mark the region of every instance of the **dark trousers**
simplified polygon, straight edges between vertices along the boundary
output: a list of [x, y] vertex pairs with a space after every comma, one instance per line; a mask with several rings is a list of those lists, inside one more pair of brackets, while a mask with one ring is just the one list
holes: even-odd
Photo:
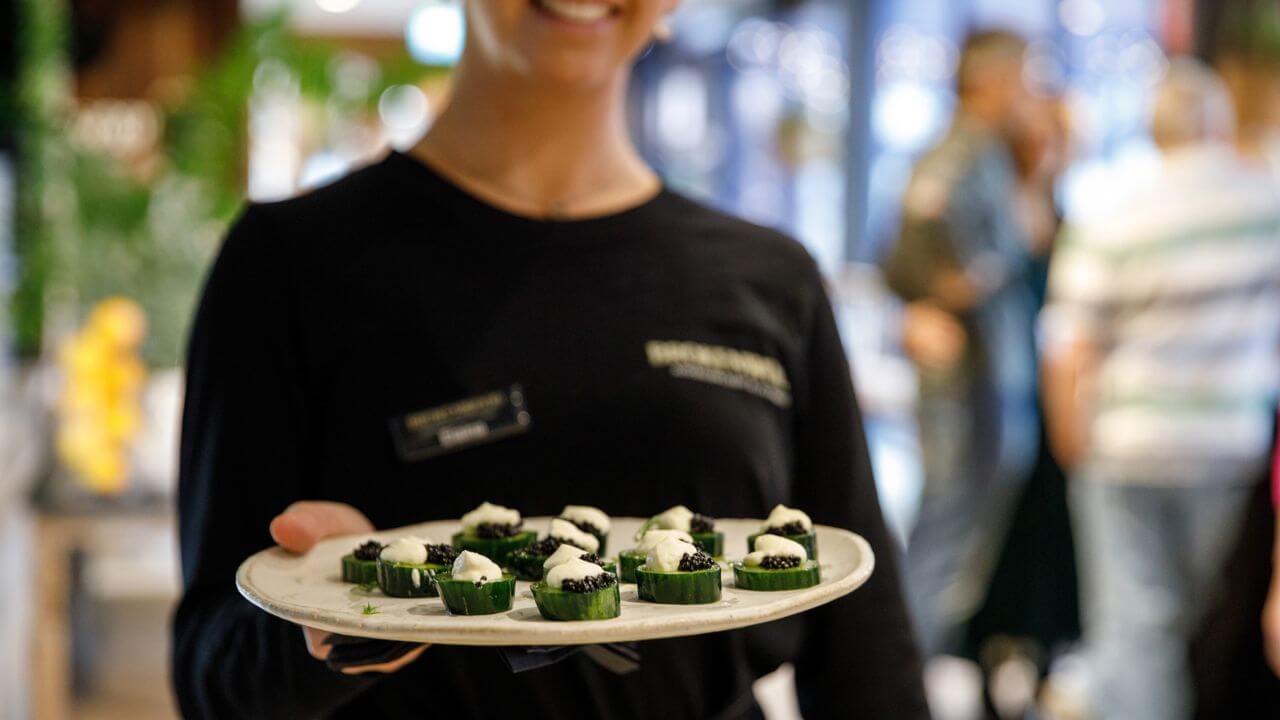
[[1264, 477], [1256, 485], [1241, 525], [1239, 541], [1225, 566], [1220, 586], [1193, 644], [1191, 658], [1196, 694], [1196, 717], [1202, 720], [1248, 720], [1254, 718], [1275, 718], [1280, 711], [1280, 682], [1265, 663], [1260, 621], [1273, 571], [1272, 551], [1274, 546], [1276, 515], [1271, 502], [1269, 479]]

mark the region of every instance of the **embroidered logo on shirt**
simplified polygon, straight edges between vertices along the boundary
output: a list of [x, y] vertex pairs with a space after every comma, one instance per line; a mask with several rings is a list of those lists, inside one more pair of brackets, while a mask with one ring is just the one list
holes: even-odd
[[422, 410], [392, 419], [391, 428], [398, 455], [406, 462], [419, 460], [524, 432], [529, 429], [531, 418], [525, 402], [522, 388], [517, 383], [506, 390], [491, 392], [440, 406]]
[[784, 368], [776, 358], [738, 349], [687, 341], [667, 341], [651, 340], [646, 343], [645, 350], [650, 367], [666, 368], [673, 377], [695, 380], [747, 392], [759, 396], [780, 407], [787, 407], [791, 404], [790, 385]]

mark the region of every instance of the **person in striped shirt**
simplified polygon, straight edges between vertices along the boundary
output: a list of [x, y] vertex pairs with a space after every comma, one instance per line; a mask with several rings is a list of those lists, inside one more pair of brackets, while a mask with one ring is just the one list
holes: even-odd
[[1187, 665], [1187, 641], [1231, 543], [1253, 480], [1266, 462], [1280, 363], [1280, 190], [1265, 168], [1251, 166], [1231, 148], [1234, 121], [1226, 90], [1211, 70], [1191, 60], [1175, 60], [1157, 93], [1151, 133], [1162, 154], [1161, 172], [1109, 215], [1067, 230], [1051, 268], [1050, 302], [1042, 317], [1051, 441], [1061, 461], [1072, 466], [1071, 502], [1081, 572], [1086, 640], [1095, 673], [1095, 700], [1101, 718], [1178, 720], [1189, 715], [1192, 701]]

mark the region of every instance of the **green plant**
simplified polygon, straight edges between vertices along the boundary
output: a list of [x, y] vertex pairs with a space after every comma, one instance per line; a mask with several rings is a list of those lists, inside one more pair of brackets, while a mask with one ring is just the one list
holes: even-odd
[[47, 278], [51, 272], [54, 245], [67, 223], [57, 203], [45, 200], [67, 190], [54, 171], [68, 152], [58, 130], [56, 119], [65, 114], [70, 88], [69, 70], [65, 57], [67, 14], [62, 2], [41, 0], [21, 0], [16, 9], [22, 31], [17, 33], [18, 72], [13, 88], [4, 90], [5, 125], [13, 127], [22, 149], [17, 155], [16, 170], [20, 179], [15, 216], [14, 252], [18, 261], [18, 280], [12, 299], [11, 315], [15, 344], [24, 355], [38, 353], [44, 317], [44, 304]]
[[1223, 11], [1223, 18], [1219, 29], [1215, 51], [1220, 55], [1233, 55], [1253, 61], [1280, 64], [1280, 0], [1244, 0], [1228, 4]]
[[[189, 91], [175, 105], [159, 107], [163, 129], [155, 168], [141, 177], [110, 156], [72, 143], [67, 132], [71, 117], [71, 85], [66, 60], [67, 12], [63, 0], [22, 0], [20, 82], [14, 109], [21, 131], [17, 241], [20, 280], [11, 304], [17, 349], [23, 356], [39, 355], [49, 330], [68, 331], [98, 299], [123, 294], [136, 300], [146, 312], [150, 332], [141, 353], [150, 367], [172, 367], [181, 363], [187, 329], [203, 274], [227, 227], [243, 203], [248, 111], [256, 71], [268, 60], [283, 65], [295, 79], [304, 100], [316, 103], [336, 102], [334, 69], [340, 50], [327, 44], [301, 39], [289, 30], [283, 13], [242, 26], [213, 63], [196, 77]], [[386, 86], [419, 80], [431, 70], [417, 65], [406, 54], [382, 62], [364, 93], [340, 98], [355, 111], [369, 112]], [[62, 320], [52, 329], [50, 318]]]

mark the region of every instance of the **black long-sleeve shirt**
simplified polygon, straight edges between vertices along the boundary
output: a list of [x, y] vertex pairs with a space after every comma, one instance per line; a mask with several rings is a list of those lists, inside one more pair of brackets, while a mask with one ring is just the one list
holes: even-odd
[[[793, 661], [806, 717], [916, 718], [925, 716], [919, 662], [903, 607], [892, 541], [882, 519], [845, 357], [817, 268], [800, 246], [774, 232], [734, 220], [666, 191], [640, 206], [611, 216], [572, 222], [537, 221], [502, 212], [461, 191], [414, 158], [397, 153], [328, 187], [287, 202], [250, 206], [227, 238], [206, 285], [190, 343], [179, 496], [185, 594], [174, 618], [174, 684], [187, 717], [419, 716], [447, 708], [451, 716], [731, 718], [756, 714], [750, 681], [787, 660]], [[298, 628], [255, 609], [237, 595], [232, 577], [246, 556], [270, 545], [268, 522], [291, 501], [322, 498], [352, 504], [383, 528], [460, 515], [486, 499], [529, 514], [555, 514], [566, 503], [596, 505], [615, 515], [647, 516], [679, 502], [713, 517], [761, 517], [779, 501], [805, 509], [818, 522], [856, 530], [877, 549], [878, 567], [867, 585], [843, 599], [797, 617], [749, 630], [641, 643], [642, 669], [615, 676], [582, 656], [513, 676], [493, 649], [437, 646], [398, 673], [383, 677], [339, 675], [308, 655]], [[513, 385], [521, 385], [531, 420], [526, 432], [417, 461], [402, 457], [392, 437], [392, 419]]]

